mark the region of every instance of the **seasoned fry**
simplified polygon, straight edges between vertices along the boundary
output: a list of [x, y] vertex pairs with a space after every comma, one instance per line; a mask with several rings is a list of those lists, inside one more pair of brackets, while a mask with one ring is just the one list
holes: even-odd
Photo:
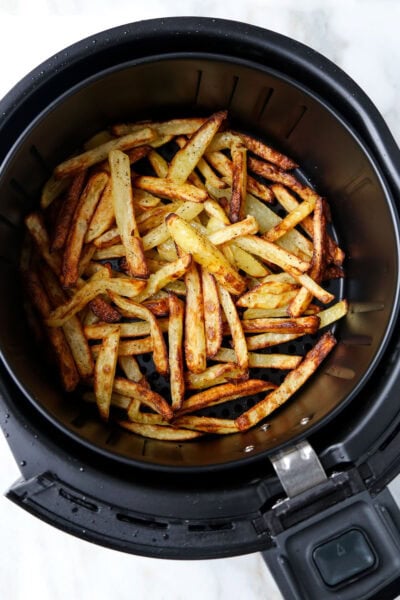
[[111, 172], [112, 192], [115, 217], [122, 243], [125, 249], [125, 254], [131, 277], [147, 279], [149, 275], [149, 271], [144, 254], [143, 245], [137, 226], [134, 209], [131, 182], [130, 164], [127, 155], [119, 150], [112, 150], [109, 155], [109, 159]]
[[314, 334], [318, 329], [320, 324], [320, 320], [319, 316], [305, 316], [307, 317], [289, 318], [266, 318], [250, 319], [242, 321], [242, 328], [244, 332], [249, 333], [263, 332], [280, 333], [291, 333]]
[[115, 377], [113, 387], [114, 391], [124, 396], [127, 396], [135, 400], [139, 400], [143, 404], [149, 407], [162, 416], [166, 421], [170, 421], [173, 417], [173, 413], [171, 408], [163, 397], [140, 384], [121, 377]]
[[266, 417], [284, 403], [309, 379], [336, 344], [336, 340], [332, 334], [327, 332], [308, 353], [300, 365], [286, 376], [284, 382], [274, 391], [263, 400], [237, 418], [236, 423], [241, 431], [247, 430]]
[[[289, 370], [297, 367], [302, 360], [302, 356], [279, 354], [265, 354], [250, 352], [248, 353], [249, 361], [249, 368], [274, 368], [278, 369]], [[235, 360], [235, 351], [230, 348], [220, 348], [220, 349], [213, 359], [230, 364], [229, 363]]]
[[70, 179], [64, 179], [62, 180], [56, 179], [53, 174], [48, 180], [44, 186], [42, 192], [40, 202], [40, 208], [45, 209], [57, 198], [67, 189], [70, 184]]
[[207, 433], [221, 435], [226, 434], [230, 434], [240, 431], [234, 420], [214, 418], [210, 417], [191, 415], [184, 415], [174, 421], [174, 426], [190, 429], [192, 434], [196, 431]]
[[232, 350], [232, 360], [233, 361], [215, 365], [206, 369], [201, 373], [197, 374], [188, 372], [185, 376], [188, 389], [202, 389], [228, 382], [233, 380], [236, 381], [249, 378], [248, 377], [247, 371], [243, 371], [243, 369], [239, 368], [236, 362], [236, 355], [234, 350]]
[[188, 183], [178, 183], [173, 181], [173, 180], [147, 176], [136, 177], [134, 183], [135, 187], [167, 199], [201, 203], [208, 199], [208, 195], [206, 191]]
[[204, 435], [200, 432], [177, 428], [175, 427], [138, 423], [131, 421], [116, 420], [116, 422], [122, 427], [130, 431], [152, 439], [171, 441], [185, 441], [194, 439]]
[[115, 218], [113, 200], [112, 181], [109, 180], [102, 194], [89, 225], [85, 238], [85, 242], [89, 243], [95, 240], [110, 229], [113, 223]]
[[223, 286], [219, 284], [218, 287], [219, 298], [224, 311], [231, 334], [233, 347], [235, 351], [237, 365], [243, 370], [247, 370], [248, 366], [248, 354], [246, 340], [243, 331], [242, 325], [234, 303], [228, 291]]
[[124, 124], [117, 124], [112, 127], [112, 131], [114, 135], [120, 136], [135, 132], [145, 127], [149, 127], [160, 135], [171, 135], [175, 136], [180, 135], [190, 135], [194, 133], [203, 125], [206, 120], [205, 118], [179, 118], [166, 121], [145, 121], [140, 123]]
[[148, 128], [144, 128], [133, 133], [109, 141], [72, 158], [65, 161], [56, 167], [54, 174], [56, 178], [61, 179], [72, 176], [106, 159], [112, 150], [126, 151], [134, 147], [141, 146], [155, 139], [156, 135], [152, 129]]
[[168, 173], [168, 164], [166, 160], [157, 152], [155, 150], [151, 150], [148, 156], [149, 161], [154, 170], [156, 174], [159, 178], [163, 178], [167, 177]]
[[168, 331], [169, 353], [170, 385], [171, 391], [172, 409], [175, 411], [180, 409], [184, 398], [185, 390], [185, 383], [183, 365], [183, 357], [182, 346], [184, 323], [184, 304], [173, 294], [169, 294], [169, 322]]
[[275, 150], [269, 146], [247, 135], [238, 132], [238, 135], [244, 145], [252, 152], [267, 161], [276, 165], [284, 170], [291, 170], [299, 167], [296, 163], [286, 156]]
[[233, 168], [232, 169], [232, 192], [230, 204], [230, 212], [229, 216], [232, 223], [243, 220], [247, 188], [247, 152], [245, 147], [240, 145], [234, 145], [231, 150]]
[[48, 234], [44, 224], [44, 221], [42, 215], [36, 212], [32, 212], [25, 219], [25, 223], [30, 235], [34, 241], [40, 255], [46, 263], [51, 269], [55, 275], [59, 276], [61, 265], [61, 259], [59, 254], [55, 252], [50, 253], [50, 242]]
[[[120, 337], [124, 338], [141, 337], [150, 335], [150, 325], [148, 321], [135, 321], [133, 322], [126, 322], [120, 323]], [[85, 325], [84, 330], [85, 335], [88, 340], [96, 340], [101, 339], [109, 333], [113, 326], [108, 323], [97, 323], [93, 324]], [[163, 333], [168, 331], [168, 319], [158, 319], [157, 323]], [[125, 317], [131, 314], [130, 310], [126, 311], [121, 310]]]
[[[134, 356], [118, 356], [118, 364], [121, 368], [126, 378], [142, 385], [148, 387], [148, 385], [145, 378], [141, 372], [137, 361]], [[129, 402], [128, 404], [125, 408], [129, 408]]]
[[186, 254], [175, 261], [168, 264], [161, 268], [155, 273], [150, 275], [146, 288], [136, 297], [136, 302], [142, 302], [146, 300], [173, 281], [180, 278], [188, 271], [192, 264], [192, 258], [190, 254]]
[[197, 265], [193, 263], [191, 267], [185, 274], [185, 283], [187, 291], [186, 297], [185, 320], [185, 338], [184, 342], [185, 352], [185, 360], [188, 370], [198, 374], [206, 369], [206, 345], [203, 298], [201, 286], [201, 281]]
[[61, 250], [65, 246], [73, 216], [82, 193], [84, 184], [86, 177], [86, 172], [83, 171], [73, 178], [65, 198], [58, 213], [51, 245], [51, 251]]
[[257, 233], [258, 229], [258, 224], [254, 217], [249, 216], [244, 219], [233, 224], [222, 228], [208, 236], [210, 242], [215, 245], [220, 245], [232, 240], [240, 236]]
[[109, 418], [110, 406], [117, 361], [120, 332], [118, 326], [113, 326], [112, 331], [104, 338], [96, 361], [94, 377], [94, 387], [96, 400], [100, 415], [106, 422]]
[[215, 355], [222, 343], [222, 318], [217, 285], [213, 275], [203, 268], [201, 268], [201, 274], [203, 298], [204, 316], [204, 327], [206, 343], [206, 352], [207, 358], [211, 358]]
[[274, 333], [268, 332], [257, 335], [251, 336], [246, 338], [247, 342], [247, 346], [248, 350], [257, 350], [267, 348], [284, 343], [288, 342], [303, 336], [303, 333]]
[[321, 329], [335, 322], [340, 319], [347, 314], [349, 308], [347, 300], [342, 300], [328, 308], [324, 310], [319, 313], [320, 322], [319, 329]]
[[264, 239], [259, 238], [253, 235], [246, 235], [236, 240], [236, 244], [243, 249], [254, 254], [260, 258], [269, 262], [277, 265], [284, 270], [289, 272], [289, 269], [294, 269], [300, 272], [306, 272], [310, 265], [293, 254], [291, 254], [282, 248]]
[[285, 235], [289, 231], [291, 230], [302, 221], [314, 210], [316, 201], [315, 197], [312, 197], [305, 200], [292, 211], [278, 224], [272, 229], [263, 235], [266, 240], [273, 242]]
[[[143, 236], [143, 246], [146, 251], [165, 242], [169, 239], [170, 235], [166, 224], [164, 223]], [[203, 203], [184, 202], [176, 211], [176, 214], [183, 219], [190, 221], [196, 218], [203, 210]]]

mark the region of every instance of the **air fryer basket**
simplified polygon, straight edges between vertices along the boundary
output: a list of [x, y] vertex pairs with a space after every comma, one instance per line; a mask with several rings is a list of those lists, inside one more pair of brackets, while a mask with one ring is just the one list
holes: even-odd
[[[2, 288], [0, 318], [0, 346], [4, 361], [14, 380], [38, 409], [58, 427], [87, 445], [128, 460], [175, 467], [190, 467], [230, 463], [244, 457], [243, 449], [250, 449], [254, 456], [305, 435], [325, 423], [356, 396], [382, 355], [394, 316], [398, 287], [398, 250], [397, 227], [389, 191], [366, 147], [351, 128], [329, 105], [329, 99], [322, 99], [281, 72], [237, 58], [201, 53], [181, 53], [160, 55], [115, 65], [86, 79], [59, 96], [39, 114], [17, 141], [3, 164], [0, 180], [0, 280]], [[31, 337], [22, 312], [21, 291], [17, 274], [23, 216], [37, 204], [40, 189], [53, 167], [82, 144], [85, 139], [106, 126], [120, 120], [210, 113], [220, 108], [229, 108], [230, 119], [233, 125], [271, 143], [294, 158], [319, 192], [329, 198], [338, 237], [346, 253], [346, 280], [339, 292], [350, 300], [350, 313], [335, 329], [339, 344], [314, 378], [295, 398], [268, 419], [268, 428], [258, 427], [246, 433], [182, 444], [147, 440], [135, 435], [112, 429], [92, 416], [83, 414], [80, 404], [63, 395], [48, 368], [32, 349]], [[304, 340], [288, 350], [304, 353]], [[231, 404], [227, 409], [234, 418], [239, 408]]]

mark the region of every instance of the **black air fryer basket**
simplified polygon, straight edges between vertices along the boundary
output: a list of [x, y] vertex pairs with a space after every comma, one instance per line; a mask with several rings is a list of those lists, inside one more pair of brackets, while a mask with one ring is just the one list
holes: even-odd
[[[21, 466], [21, 478], [8, 493], [8, 497], [40, 518], [82, 538], [134, 554], [170, 558], [210, 558], [262, 551], [286, 599], [393, 598], [400, 590], [400, 513], [385, 485], [399, 472], [400, 409], [397, 392], [399, 376], [398, 351], [400, 153], [379, 113], [355, 83], [329, 61], [303, 45], [269, 31], [233, 22], [211, 19], [179, 18], [141, 22], [110, 30], [72, 46], [39, 67], [17, 85], [0, 103], [0, 308], [0, 349], [3, 361], [0, 384], [0, 421], [16, 460]], [[330, 199], [337, 236], [347, 255], [345, 284], [338, 292], [350, 301], [349, 315], [335, 327], [338, 346], [304, 390], [263, 424], [245, 433], [181, 444], [150, 440], [106, 426], [64, 396], [46, 365], [36, 355], [22, 310], [21, 292], [17, 270], [25, 214], [32, 209], [52, 168], [93, 133], [116, 121], [210, 113], [228, 107], [232, 125], [270, 142], [297, 160], [318, 190]]]

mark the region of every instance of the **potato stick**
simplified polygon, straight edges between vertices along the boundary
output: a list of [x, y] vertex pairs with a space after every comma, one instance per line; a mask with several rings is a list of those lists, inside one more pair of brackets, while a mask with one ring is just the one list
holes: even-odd
[[234, 268], [233, 269], [222, 253], [204, 236], [198, 232], [188, 223], [176, 214], [171, 213], [166, 218], [166, 222], [170, 235], [181, 248], [185, 251], [189, 251], [193, 256], [194, 260], [204, 267], [215, 276], [217, 280], [229, 290], [232, 294], [239, 294], [244, 291], [245, 285], [245, 281]]
[[127, 155], [119, 150], [112, 150], [109, 155], [109, 160], [111, 173], [113, 204], [116, 222], [124, 248], [127, 262], [131, 276], [145, 279], [149, 277], [149, 272], [144, 255], [143, 244], [137, 227], [134, 209], [131, 182], [130, 164]]
[[185, 355], [185, 359], [187, 367], [191, 372], [198, 373], [204, 371], [206, 367], [206, 345], [203, 297], [199, 272], [196, 264], [193, 264], [188, 270], [185, 275], [185, 283], [187, 292], [186, 296], [185, 311], [185, 337], [184, 341]]
[[243, 370], [247, 370], [248, 366], [248, 353], [246, 339], [244, 335], [242, 325], [240, 320], [234, 303], [228, 291], [222, 286], [218, 284], [218, 291], [221, 304], [224, 311], [231, 334], [233, 347], [235, 351], [237, 365]]
[[84, 184], [86, 177], [86, 172], [84, 171], [72, 179], [70, 186], [67, 192], [66, 197], [61, 204], [54, 228], [54, 232], [52, 238], [51, 251], [61, 250], [64, 246], [67, 239], [70, 226], [77, 206], [82, 193]]
[[[135, 321], [133, 322], [128, 322], [120, 323], [120, 337], [125, 338], [140, 337], [150, 335], [150, 326], [148, 321]], [[101, 339], [107, 335], [112, 326], [108, 323], [94, 323], [96, 324], [84, 325], [84, 332], [87, 339], [92, 340]], [[162, 332], [168, 332], [168, 319], [158, 319], [157, 322]], [[127, 314], [123, 315], [127, 317]]]
[[258, 224], [255, 218], [250, 215], [242, 220], [234, 223], [234, 224], [224, 227], [212, 233], [208, 236], [210, 242], [216, 245], [220, 245], [232, 240], [240, 236], [257, 233], [258, 229]]
[[218, 350], [222, 342], [222, 318], [220, 305], [218, 291], [214, 276], [205, 269], [201, 267], [202, 288], [203, 294], [204, 316], [204, 324], [206, 343], [206, 353], [208, 359], [214, 356]]
[[[64, 334], [76, 364], [80, 377], [85, 378], [90, 377], [93, 373], [94, 365], [90, 349], [80, 321], [77, 316], [73, 316], [64, 324], [63, 329]], [[51, 304], [53, 309], [66, 301], [66, 297], [57, 279], [47, 265], [40, 268], [40, 275]]]
[[163, 375], [168, 375], [168, 357], [166, 345], [163, 337], [162, 332], [157, 320], [151, 311], [144, 306], [129, 299], [110, 292], [110, 295], [114, 303], [119, 308], [123, 308], [126, 314], [127, 312], [131, 318], [139, 318], [148, 322], [150, 326], [150, 333], [153, 343], [153, 359], [156, 370]]
[[178, 257], [176, 250], [176, 246], [174, 241], [170, 238], [169, 238], [157, 247], [158, 252], [161, 258], [164, 260], [171, 262], [175, 261]]
[[175, 202], [167, 205], [160, 205], [153, 209], [145, 212], [137, 218], [137, 222], [139, 230], [142, 234], [147, 231], [151, 229], [160, 225], [164, 220], [165, 215], [174, 210], [178, 208], [182, 203]]
[[319, 329], [323, 328], [329, 325], [338, 320], [347, 314], [348, 310], [348, 304], [347, 300], [343, 300], [338, 302], [330, 307], [324, 310], [319, 313], [320, 322]]
[[236, 245], [235, 243], [230, 243], [229, 247], [233, 255], [237, 268], [242, 270], [249, 275], [256, 278], [263, 277], [269, 274], [269, 269], [255, 258], [255, 257]]
[[188, 428], [191, 432], [196, 431], [213, 434], [230, 434], [238, 432], [239, 430], [234, 420], [192, 415], [185, 415], [174, 421], [174, 426], [182, 428]]
[[[266, 282], [255, 286], [249, 291], [241, 296], [237, 302], [237, 305], [241, 307], [255, 308], [272, 307], [270, 303], [274, 303], [274, 299], [270, 296], [278, 296], [287, 298], [286, 293], [294, 291], [295, 293], [298, 289], [298, 285], [294, 284], [282, 282], [276, 282], [272, 281], [270, 282]], [[278, 304], [280, 306], [281, 299]]]
[[[152, 352], [153, 350], [153, 344], [152, 339], [149, 335], [148, 337], [137, 339], [130, 339], [119, 342], [118, 356], [124, 356], [139, 355]], [[91, 346], [91, 348], [94, 358], [96, 358], [98, 354], [99, 348], [99, 344]]]
[[162, 415], [164, 419], [168, 421], [172, 419], [173, 413], [171, 408], [162, 396], [140, 384], [121, 377], [115, 377], [114, 381], [113, 390], [118, 393], [124, 396], [128, 396], [133, 399], [138, 400], [143, 404], [151, 408], [156, 412]]
[[224, 210], [215, 200], [209, 199], [204, 204], [204, 209], [209, 217], [214, 217], [218, 220], [225, 225], [231, 225], [228, 217]]
[[102, 234], [93, 241], [94, 247], [98, 249], [102, 249], [110, 247], [117, 245], [121, 245], [121, 240], [117, 226], [113, 228], [109, 229]]
[[80, 198], [74, 214], [64, 250], [62, 266], [62, 279], [64, 287], [70, 287], [75, 285], [79, 276], [78, 267], [86, 233], [91, 219], [105, 185], [107, 184], [108, 178], [104, 173], [97, 173], [90, 177]]
[[115, 138], [108, 130], [103, 130], [98, 132], [89, 138], [83, 145], [84, 150], [90, 150], [99, 146]]
[[311, 316], [292, 318], [268, 318], [248, 319], [242, 321], [242, 328], [244, 332], [249, 333], [265, 332], [278, 333], [294, 333], [313, 334], [318, 330], [320, 323], [319, 316]]
[[109, 141], [70, 159], [69, 159], [58, 165], [54, 171], [55, 177], [60, 179], [74, 175], [106, 159], [112, 150], [126, 151], [134, 147], [141, 146], [155, 139], [156, 133], [149, 128], [145, 128], [136, 132]]
[[198, 162], [205, 152], [212, 139], [217, 132], [222, 122], [227, 118], [227, 111], [221, 111], [214, 114], [208, 119], [202, 125], [192, 136], [185, 146], [177, 152], [171, 161], [168, 174], [168, 178], [178, 183], [184, 183], [195, 168]]
[[155, 294], [169, 283], [183, 276], [190, 267], [192, 263], [192, 256], [188, 254], [166, 265], [157, 271], [157, 272], [150, 275], [146, 288], [137, 297], [135, 301], [140, 303], [149, 298]]
[[134, 185], [136, 188], [144, 190], [164, 198], [172, 200], [179, 200], [183, 202], [192, 202], [201, 203], [208, 199], [208, 192], [189, 183], [177, 183], [172, 180], [155, 177], [145, 176], [139, 176], [134, 181]]
[[237, 134], [243, 144], [253, 153], [259, 156], [265, 160], [276, 165], [284, 170], [291, 170], [299, 167], [296, 163], [286, 156], [275, 150], [269, 146], [261, 142], [250, 136], [238, 132]]
[[98, 409], [103, 420], [107, 421], [109, 417], [111, 399], [118, 355], [119, 333], [119, 326], [113, 326], [113, 330], [103, 339], [95, 365], [94, 380], [94, 387]]
[[[46, 327], [46, 332], [51, 346], [54, 352], [58, 365], [60, 376], [63, 386], [66, 391], [73, 391], [79, 382], [79, 376], [74, 359], [62, 330]], [[34, 270], [30, 270], [26, 275], [25, 279], [30, 299], [38, 313], [45, 322], [51, 311], [51, 306], [49, 300], [37, 274]]]
[[144, 306], [146, 306], [151, 312], [157, 316], [164, 316], [169, 314], [169, 305], [168, 296], [164, 297], [165, 298], [150, 299], [143, 302]]
[[276, 388], [276, 385], [267, 381], [255, 379], [250, 379], [243, 382], [223, 384], [206, 390], [193, 395], [188, 399], [184, 401], [181, 409], [177, 414], [179, 417], [184, 414], [197, 411], [207, 407], [216, 405], [247, 396], [254, 395], [261, 392]]
[[235, 145], [231, 147], [232, 165], [232, 192], [230, 204], [230, 212], [229, 216], [232, 223], [235, 223], [242, 220], [244, 216], [247, 187], [247, 152], [245, 147], [241, 145]]
[[313, 296], [314, 296], [323, 303], [326, 304], [330, 302], [334, 299], [334, 295], [325, 290], [310, 277], [304, 273], [298, 274], [295, 270], [290, 267], [289, 266], [286, 270], [292, 275], [297, 282], [310, 291]]
[[161, 199], [143, 190], [136, 189], [134, 199], [135, 210], [137, 208], [144, 211], [151, 209], [161, 204]]
[[234, 362], [236, 359], [235, 351], [232, 350], [233, 357], [231, 362], [227, 362], [210, 367], [201, 373], [197, 374], [188, 372], [185, 376], [185, 380], [187, 384], [187, 389], [202, 389], [228, 382], [231, 380], [242, 380], [248, 378], [248, 373], [239, 368], [236, 362]]
[[155, 173], [159, 178], [163, 178], [167, 177], [168, 173], [168, 164], [166, 160], [157, 152], [152, 149], [148, 155], [148, 159]]
[[308, 270], [309, 264], [275, 244], [266, 240], [257, 237], [253, 235], [247, 235], [236, 239], [236, 244], [243, 249], [255, 255], [264, 260], [277, 265], [287, 272], [289, 269], [295, 269], [299, 272], [303, 272]]
[[141, 371], [138, 363], [134, 356], [118, 356], [118, 364], [124, 373], [125, 377], [130, 380], [145, 386], [148, 387], [148, 385], [144, 376]]
[[110, 229], [114, 222], [115, 217], [113, 201], [112, 182], [109, 180], [102, 194], [89, 225], [89, 227], [85, 237], [85, 242], [88, 243], [98, 238], [108, 230]]
[[281, 222], [264, 234], [264, 238], [272, 242], [273, 242], [280, 238], [297, 225], [314, 210], [316, 201], [315, 198], [309, 198], [300, 203], [294, 210], [288, 213], [285, 218], [283, 218]]
[[36, 212], [32, 212], [25, 219], [26, 226], [38, 250], [40, 255], [53, 272], [58, 277], [60, 273], [61, 263], [60, 255], [56, 252], [50, 252], [50, 241], [44, 222], [42, 215]]
[[272, 333], [268, 332], [266, 333], [262, 333], [258, 335], [250, 336], [246, 338], [248, 350], [257, 350], [267, 348], [284, 343], [291, 341], [300, 337], [304, 336], [304, 333]]
[[121, 258], [126, 256], [126, 248], [121, 244], [114, 244], [114, 245], [102, 248], [98, 248], [95, 252], [93, 256], [93, 260], [104, 260], [116, 258]]
[[281, 385], [263, 400], [237, 418], [236, 422], [240, 430], [246, 430], [266, 417], [283, 404], [309, 379], [336, 344], [336, 340], [332, 334], [328, 332], [322, 336], [315, 346], [309, 351], [300, 365], [288, 374]]
[[[288, 317], [288, 305], [279, 308], [273, 309], [254, 309], [250, 308], [244, 311], [242, 315], [242, 319], [268, 318], [273, 317]], [[319, 314], [321, 310], [319, 306], [313, 304], [308, 307], [309, 308], [305, 311], [304, 315], [308, 316], [309, 315]]]
[[184, 322], [184, 315], [185, 309], [183, 303], [174, 294], [169, 294], [169, 326], [168, 331], [169, 353], [170, 385], [172, 405], [172, 409], [175, 411], [181, 407], [184, 398], [185, 390], [185, 381], [183, 371], [183, 354], [182, 349]]
[[52, 311], [47, 320], [48, 325], [54, 327], [60, 327], [73, 315], [79, 311], [97, 296], [110, 290], [129, 297], [135, 297], [142, 291], [145, 286], [145, 282], [140, 280], [104, 279], [101, 280], [92, 278], [86, 283], [64, 304]]
[[203, 433], [186, 429], [182, 429], [169, 426], [154, 425], [139, 423], [128, 421], [117, 420], [116, 422], [123, 428], [132, 432], [151, 439], [171, 441], [184, 441], [197, 438], [203, 435]]
[[[148, 250], [165, 242], [171, 237], [165, 222], [142, 237], [144, 250]], [[176, 210], [176, 214], [185, 220], [190, 221], [197, 217], [203, 211], [203, 204], [190, 202], [185, 202]]]
[[217, 175], [205, 160], [202, 157], [197, 164], [197, 168], [205, 180], [206, 184], [214, 186], [217, 188], [222, 189], [226, 188], [227, 184], [220, 178]]
[[70, 179], [64, 179], [62, 180], [56, 179], [53, 174], [47, 181], [42, 190], [40, 202], [40, 208], [45, 209], [57, 198], [67, 189], [70, 184]]
[[240, 137], [236, 134], [231, 131], [224, 131], [220, 133], [217, 133], [214, 137], [207, 150], [209, 152], [214, 152], [222, 150], [230, 149], [234, 146], [243, 145]]
[[113, 134], [120, 136], [135, 132], [145, 127], [150, 127], [159, 135], [190, 135], [196, 132], [203, 124], [207, 120], [204, 118], [178, 118], [165, 121], [144, 121], [140, 123], [127, 123], [117, 124], [112, 127]]
[[164, 289], [165, 291], [175, 293], [176, 295], [185, 296], [187, 292], [185, 283], [182, 281], [173, 281], [165, 285]]
[[[303, 358], [302, 356], [282, 354], [266, 354], [250, 352], [248, 353], [249, 361], [249, 368], [272, 368], [288, 370], [296, 368]], [[218, 360], [227, 364], [228, 364], [235, 360], [235, 351], [230, 348], [226, 348], [222, 347], [212, 360]]]
[[[132, 401], [132, 399], [126, 396], [121, 395], [116, 393], [112, 393], [111, 398], [111, 406], [113, 406], [124, 410], [128, 409]], [[90, 403], [96, 403], [96, 397], [94, 392], [86, 391], [81, 396], [84, 401]]]
[[102, 297], [98, 297], [90, 301], [89, 305], [90, 309], [98, 318], [107, 323], [114, 323], [118, 322], [121, 318], [121, 314], [113, 307]]

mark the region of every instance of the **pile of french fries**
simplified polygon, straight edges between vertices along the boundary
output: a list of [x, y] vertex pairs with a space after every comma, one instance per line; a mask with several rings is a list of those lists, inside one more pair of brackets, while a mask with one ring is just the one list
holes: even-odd
[[[282, 405], [308, 380], [337, 342], [330, 331], [324, 332], [306, 356], [261, 351], [320, 331], [347, 314], [347, 301], [336, 301], [323, 282], [343, 276], [344, 254], [329, 233], [330, 211], [326, 200], [292, 174], [298, 165], [281, 153], [254, 138], [228, 128], [226, 110], [204, 118], [186, 118], [115, 125], [87, 140], [83, 152], [58, 165], [43, 189], [39, 209], [25, 217], [28, 234], [21, 255], [22, 279], [27, 291], [27, 315], [36, 336], [56, 362], [63, 387], [69, 393], [77, 388], [84, 401], [96, 403], [100, 417], [142, 436], [165, 440], [190, 440], [206, 434], [228, 434], [248, 430]], [[233, 420], [203, 415], [206, 408], [262, 393], [266, 396]], [[137, 357], [148, 354], [156, 371], [170, 384], [167, 399], [151, 388]], [[268, 380], [268, 368], [288, 372], [279, 387]], [[252, 369], [265, 369], [263, 379], [251, 378]], [[277, 207], [286, 210], [282, 219], [277, 213]]]

